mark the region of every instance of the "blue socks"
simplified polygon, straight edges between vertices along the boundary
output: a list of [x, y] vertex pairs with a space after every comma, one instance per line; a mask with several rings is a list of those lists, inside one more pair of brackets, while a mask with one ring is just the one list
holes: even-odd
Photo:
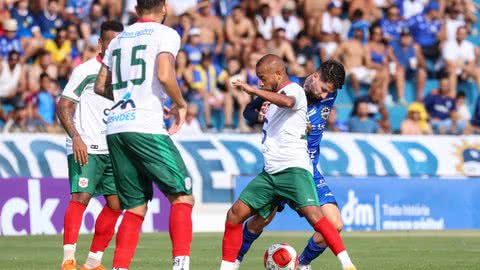
[[244, 226], [243, 231], [243, 238], [242, 245], [237, 258], [240, 261], [242, 261], [245, 255], [249, 250], [254, 241], [262, 234], [257, 234], [250, 232], [247, 228], [247, 222]]
[[307, 245], [302, 253], [299, 257], [299, 264], [304, 265], [308, 265], [316, 258], [324, 252], [327, 248], [328, 247], [323, 247], [316, 244], [313, 239], [313, 235], [309, 240]]

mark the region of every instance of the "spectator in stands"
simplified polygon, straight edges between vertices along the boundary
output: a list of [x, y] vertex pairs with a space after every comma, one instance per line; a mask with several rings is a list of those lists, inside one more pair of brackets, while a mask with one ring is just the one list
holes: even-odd
[[451, 3], [451, 5], [447, 8], [446, 19], [445, 18], [446, 40], [448, 41], [452, 41], [456, 40], [457, 32], [458, 27], [466, 26], [465, 16], [464, 16], [462, 11], [463, 7], [461, 3], [455, 1]]
[[273, 20], [273, 25], [276, 30], [280, 28], [285, 29], [285, 36], [287, 40], [292, 41], [295, 39], [298, 34], [303, 28], [303, 24], [295, 14], [296, 6], [295, 1], [291, 0], [291, 1], [286, 2], [281, 11], [281, 15], [275, 16]]
[[274, 32], [272, 40], [268, 43], [268, 47], [269, 53], [271, 53], [279, 56], [280, 57], [291, 66], [296, 64], [296, 60], [294, 52], [292, 47], [289, 41], [288, 40], [287, 42], [285, 29], [281, 28], [277, 28]]
[[343, 26], [340, 18], [342, 11], [342, 3], [338, 1], [334, 0], [328, 4], [327, 12], [324, 12], [322, 16], [321, 31], [319, 47], [320, 47], [320, 57], [323, 62], [330, 59], [333, 54], [341, 41], [341, 36]]
[[29, 125], [32, 125], [42, 131], [53, 131], [55, 122], [55, 105], [54, 88], [53, 83], [50, 78], [46, 73], [42, 73], [40, 77], [40, 91], [32, 93], [27, 99], [27, 110], [29, 117]]
[[209, 0], [199, 0], [199, 12], [190, 13], [194, 16], [194, 25], [200, 29], [200, 43], [213, 53], [216, 55], [220, 55], [223, 51], [224, 45], [224, 31], [222, 27], [222, 22], [219, 17], [216, 16], [211, 13], [212, 8]]
[[106, 21], [105, 15], [104, 17], [102, 7], [99, 3], [94, 2], [91, 7], [89, 15], [82, 20], [81, 27], [80, 27], [82, 35], [85, 40], [89, 40], [93, 35], [93, 39], [98, 40], [99, 37], [101, 24]]
[[306, 32], [302, 31], [297, 37], [293, 45], [293, 49], [296, 57], [296, 62], [298, 69], [295, 71], [292, 70], [291, 72], [298, 77], [306, 77], [311, 74], [315, 71], [315, 67], [314, 58], [316, 53], [311, 39]]
[[368, 103], [363, 101], [359, 101], [357, 105], [357, 109], [355, 114], [350, 119], [348, 123], [348, 127], [350, 132], [359, 133], [376, 133], [380, 131], [379, 127], [376, 121], [375, 121], [368, 116]]
[[465, 92], [461, 91], [460, 90], [457, 94], [456, 98], [457, 118], [457, 125], [459, 130], [464, 130], [464, 129], [470, 121], [472, 116], [470, 110], [467, 105]]
[[425, 7], [424, 6], [425, 1], [423, 0], [411, 0], [407, 1], [403, 0], [396, 0], [398, 1], [394, 1], [399, 9], [402, 17], [406, 19], [419, 15], [423, 13]]
[[0, 107], [5, 105], [9, 105], [11, 109], [15, 109], [23, 106], [22, 97], [23, 94], [26, 89], [26, 79], [23, 65], [20, 62], [20, 56], [18, 52], [14, 51], [10, 51], [8, 55], [6, 60], [0, 62]]
[[43, 49], [38, 52], [37, 60], [38, 58], [37, 63], [29, 66], [27, 71], [29, 90], [39, 90], [40, 74], [44, 73], [48, 74], [51, 79], [56, 80], [58, 79], [58, 66], [53, 62], [52, 58], [51, 53]]
[[54, 39], [50, 39], [46, 40], [45, 45], [45, 50], [51, 53], [53, 61], [58, 64], [71, 60], [71, 54], [72, 50], [70, 41], [66, 39], [68, 33], [66, 28], [62, 28], [55, 30], [57, 34]]
[[363, 29], [359, 27], [354, 29], [354, 38], [343, 42], [337, 49], [333, 55], [332, 58], [342, 61], [345, 66], [346, 70], [353, 87], [355, 96], [359, 96], [360, 92], [360, 83], [371, 84], [375, 81], [379, 86], [380, 84], [383, 88], [386, 80], [388, 80], [388, 75], [385, 71], [379, 72], [372, 68], [370, 51], [365, 48], [362, 41], [363, 39]]
[[262, 4], [259, 8], [259, 14], [256, 15], [255, 20], [258, 31], [261, 34], [265, 40], [269, 40], [272, 38], [272, 34], [274, 29], [273, 24], [273, 17], [271, 16], [271, 12], [270, 7], [268, 3], [264, 4]]
[[437, 61], [441, 54], [440, 47], [440, 42], [445, 39], [445, 34], [442, 30], [443, 25], [441, 20], [440, 20], [439, 3], [431, 1], [425, 9], [424, 13], [412, 17], [408, 20], [408, 24], [413, 37], [416, 42], [421, 46], [424, 56], [428, 59], [432, 61]]
[[443, 50], [443, 58], [446, 62], [446, 66], [449, 77], [451, 96], [456, 96], [458, 77], [462, 80], [466, 80], [471, 77], [476, 81], [478, 90], [480, 87], [480, 69], [477, 65], [477, 50], [471, 41], [466, 40], [468, 34], [466, 27], [462, 26], [457, 29], [457, 35], [456, 39], [445, 43]]
[[65, 26], [65, 23], [60, 13], [60, 4], [58, 0], [48, 0], [47, 5], [44, 11], [39, 14], [36, 19], [41, 32], [43, 36], [48, 39], [54, 39], [57, 34], [57, 30]]
[[178, 24], [174, 26], [174, 28], [180, 36], [182, 41], [183, 42], [181, 42], [183, 46], [188, 42], [189, 35], [189, 31], [191, 30], [193, 25], [193, 21], [191, 15], [187, 13], [183, 13], [179, 18], [179, 22]]
[[407, 28], [407, 22], [401, 17], [399, 8], [393, 5], [388, 8], [387, 13], [387, 17], [381, 20], [381, 26], [384, 34], [384, 38], [389, 42], [394, 42], [399, 40], [402, 29]]
[[423, 94], [427, 77], [427, 73], [425, 65], [425, 60], [420, 46], [414, 43], [409, 31], [406, 27], [400, 34], [400, 40], [391, 42], [391, 46], [399, 67], [396, 71], [400, 80], [406, 80], [416, 81], [416, 101], [423, 101]]
[[456, 103], [455, 99], [450, 96], [449, 81], [447, 77], [440, 78], [439, 89], [431, 93], [424, 99], [424, 103], [427, 111], [429, 115], [429, 120], [433, 130], [434, 134], [454, 134], [461, 133], [461, 130], [457, 129], [457, 112]]
[[[248, 103], [250, 103], [251, 99], [250, 95], [245, 92], [238, 89], [232, 86], [233, 81], [237, 81], [248, 82], [247, 73], [242, 67], [239, 60], [235, 58], [228, 59], [227, 68], [227, 73], [229, 78], [227, 84], [226, 83], [227, 91], [225, 97], [225, 129], [229, 130], [233, 130], [233, 124], [234, 108], [237, 107], [239, 112], [242, 112], [244, 111]], [[239, 132], [245, 133], [249, 131], [248, 127], [243, 117], [242, 113], [239, 113], [237, 121]]]
[[3, 22], [4, 35], [0, 36], [0, 52], [2, 57], [6, 59], [11, 51], [15, 51], [21, 55], [25, 54], [24, 52], [21, 40], [16, 36], [18, 27], [17, 21], [13, 19], [10, 19]]
[[227, 59], [240, 57], [243, 49], [251, 43], [255, 37], [256, 33], [254, 24], [246, 17], [243, 9], [239, 5], [233, 9], [231, 16], [227, 17], [225, 23], [225, 30], [227, 43], [225, 53]]
[[378, 20], [382, 17], [382, 13], [380, 9], [375, 5], [375, 0], [352, 0], [349, 6], [349, 15], [352, 16], [357, 10], [361, 10], [363, 14], [363, 20], [370, 22], [373, 22]]
[[256, 65], [258, 61], [263, 55], [261, 54], [250, 54], [247, 63], [245, 70], [246, 83], [250, 85], [250, 86], [259, 87], [259, 79], [256, 73]]
[[362, 10], [358, 9], [354, 10], [354, 11], [350, 17], [351, 17], [351, 26], [348, 33], [348, 38], [351, 39], [355, 38], [355, 31], [361, 30], [362, 34], [362, 42], [365, 43], [368, 41], [368, 37], [370, 25], [371, 23], [368, 21], [364, 19], [364, 14]]
[[406, 119], [402, 123], [400, 129], [400, 133], [403, 135], [416, 135], [431, 134], [432, 132], [428, 122], [422, 119], [422, 114], [426, 114], [425, 110], [422, 104], [418, 103], [414, 103], [409, 106]]
[[333, 106], [328, 117], [327, 122], [326, 130], [328, 131], [337, 132], [347, 132], [348, 130], [348, 126], [343, 122], [337, 119], [337, 110], [335, 106]]
[[176, 58], [176, 71], [177, 81], [183, 96], [187, 100], [188, 100], [191, 93], [190, 91], [193, 78], [192, 79], [193, 74], [193, 70], [192, 65], [188, 62], [188, 57], [184, 50], [180, 50], [177, 55]]
[[184, 49], [188, 57], [189, 62], [193, 65], [196, 65], [200, 64], [202, 55], [202, 51], [204, 47], [202, 46], [201, 41], [200, 34], [201, 36], [201, 30], [198, 28], [191, 28], [188, 33], [189, 37], [187, 43], [186, 45], [185, 43]]
[[202, 129], [197, 120], [199, 114], [199, 110], [197, 105], [190, 103], [187, 108], [187, 112], [185, 120], [185, 122], [182, 127], [179, 131], [177, 136], [188, 136], [197, 135], [202, 133]]
[[197, 92], [192, 97], [191, 101], [199, 107], [200, 111], [204, 113], [204, 119], [199, 118], [202, 128], [212, 130], [213, 128], [211, 114], [212, 110], [223, 110], [226, 83], [228, 78], [227, 72], [217, 65], [213, 64], [212, 53], [208, 51], [202, 54], [202, 59], [200, 64], [194, 67], [192, 88]]
[[83, 51], [84, 47], [86, 47], [90, 45], [96, 46], [98, 43], [98, 38], [97, 41], [96, 39], [94, 44], [89, 44], [87, 43], [91, 43], [92, 38], [86, 43], [85, 44], [85, 40], [81, 39], [80, 38], [79, 32], [77, 26], [78, 25], [70, 24], [67, 28], [67, 40], [70, 41], [71, 47], [71, 51], [70, 55], [72, 59], [72, 63], [76, 66], [82, 62], [81, 55], [81, 51]]
[[94, 0], [67, 0], [66, 8], [66, 12], [67, 14], [71, 14], [80, 21], [81, 21], [90, 14], [91, 7]]
[[40, 29], [36, 23], [35, 17], [29, 9], [29, 0], [19, 0], [16, 5], [11, 11], [12, 20], [13, 19], [17, 21], [18, 28], [17, 37], [22, 38], [31, 38], [35, 36], [37, 38], [41, 37]]
[[367, 108], [368, 116], [373, 120], [378, 122], [378, 126], [382, 129], [383, 133], [389, 133], [391, 125], [390, 126], [389, 114], [384, 102], [385, 98], [383, 91], [379, 85], [376, 83], [371, 85], [371, 87], [367, 95], [359, 97], [355, 101], [352, 112], [352, 115], [356, 115], [358, 110], [358, 104], [362, 102], [367, 103]]

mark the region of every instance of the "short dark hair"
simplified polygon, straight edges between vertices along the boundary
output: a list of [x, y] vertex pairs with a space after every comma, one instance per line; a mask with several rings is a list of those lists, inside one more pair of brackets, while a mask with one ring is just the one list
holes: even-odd
[[15, 55], [20, 56], [20, 53], [18, 51], [14, 50], [13, 50], [9, 52], [8, 55], [8, 59], [12, 59], [10, 58]]
[[40, 81], [41, 81], [46, 78], [51, 79], [49, 75], [47, 73], [43, 72], [44, 73], [41, 73], [40, 77]]
[[459, 90], [456, 96], [457, 100], [459, 98], [466, 98], [466, 95], [464, 91], [463, 90]]
[[106, 31], [111, 31], [119, 33], [123, 31], [124, 29], [123, 25], [120, 23], [116, 21], [106, 21], [101, 24], [101, 30], [100, 35], [103, 39], [103, 37]]
[[321, 64], [319, 70], [317, 71], [320, 75], [320, 78], [323, 82], [332, 83], [336, 89], [339, 89], [343, 87], [345, 80], [346, 74], [344, 66], [339, 62], [335, 60], [327, 60]]
[[150, 10], [154, 8], [163, 6], [164, 5], [166, 0], [137, 0], [137, 7], [143, 10]]

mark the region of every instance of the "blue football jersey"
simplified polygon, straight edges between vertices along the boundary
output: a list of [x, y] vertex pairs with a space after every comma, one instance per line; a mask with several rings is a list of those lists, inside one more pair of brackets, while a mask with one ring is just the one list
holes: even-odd
[[328, 95], [325, 99], [319, 100], [313, 104], [309, 105], [307, 113], [310, 128], [309, 133], [307, 137], [308, 143], [308, 149], [313, 166], [313, 174], [316, 184], [324, 184], [324, 179], [318, 168], [320, 153], [320, 143], [322, 139], [324, 131], [326, 127], [328, 118], [337, 96], [337, 92]]

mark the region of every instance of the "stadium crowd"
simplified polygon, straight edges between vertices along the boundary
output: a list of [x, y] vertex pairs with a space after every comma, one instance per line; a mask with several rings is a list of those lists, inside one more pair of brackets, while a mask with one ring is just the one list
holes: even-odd
[[[241, 113], [252, 97], [230, 85], [232, 80], [242, 80], [252, 85], [259, 85], [254, 69], [258, 59], [268, 53], [277, 54], [285, 60], [292, 80], [301, 83], [303, 78], [314, 71], [321, 61], [331, 58], [342, 61], [346, 67], [348, 80], [340, 95], [349, 95], [351, 102], [346, 106], [352, 108], [349, 118], [341, 121], [336, 108], [330, 112], [327, 130], [342, 132], [424, 134], [468, 134], [480, 132], [480, 100], [468, 102], [466, 96], [478, 94], [459, 90], [461, 84], [465, 82], [473, 86], [469, 92], [480, 90], [479, 49], [468, 39], [477, 20], [475, 4], [469, 0], [442, 0], [430, 2], [423, 0], [298, 0], [169, 0], [167, 24], [174, 28], [182, 39], [182, 49], [177, 57], [177, 75], [179, 84], [189, 105], [185, 133], [208, 131], [215, 132], [250, 132], [259, 128], [253, 123], [246, 123]], [[107, 20], [119, 20], [127, 25], [135, 22], [135, 0], [0, 0], [0, 126], [4, 132], [60, 132], [55, 113], [55, 104], [74, 67], [98, 54], [97, 41], [101, 23]], [[404, 107], [407, 113], [404, 119], [393, 119], [389, 110], [394, 107]], [[433, 80], [437, 82], [436, 89], [426, 91], [426, 84]], [[394, 125], [391, 121], [402, 121]]]

